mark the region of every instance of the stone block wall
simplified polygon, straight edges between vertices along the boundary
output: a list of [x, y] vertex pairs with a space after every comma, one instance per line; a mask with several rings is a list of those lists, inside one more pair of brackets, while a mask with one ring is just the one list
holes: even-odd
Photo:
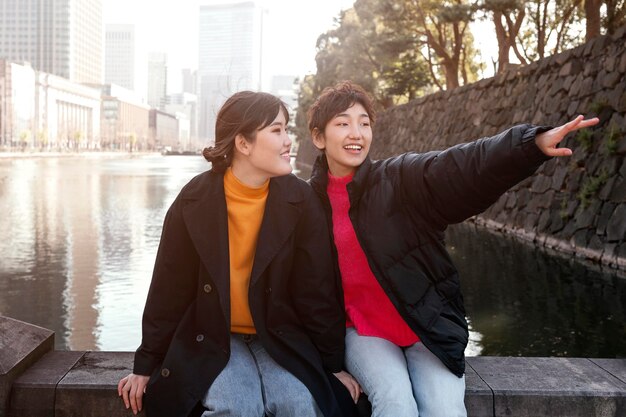
[[[534, 175], [509, 191], [484, 213], [474, 219], [478, 223], [507, 232], [512, 232], [535, 243], [626, 270], [626, 91], [626, 26], [612, 36], [602, 36], [576, 48], [525, 66], [512, 68], [503, 74], [452, 90], [433, 94], [390, 109], [379, 115], [374, 128], [374, 140], [371, 153], [372, 159], [380, 159], [408, 151], [422, 152], [441, 149], [460, 143], [495, 134], [511, 126], [522, 123], [560, 125], [581, 114], [587, 117], [598, 116], [601, 124], [577, 134], [572, 133], [564, 140], [564, 145], [573, 149], [574, 156], [549, 160]], [[299, 150], [298, 161], [311, 165], [316, 152], [309, 143]]]

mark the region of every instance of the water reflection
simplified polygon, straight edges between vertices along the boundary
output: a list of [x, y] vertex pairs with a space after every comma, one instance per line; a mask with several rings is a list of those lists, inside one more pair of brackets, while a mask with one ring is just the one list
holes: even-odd
[[610, 273], [602, 273], [587, 268], [575, 261], [553, 256], [509, 237], [505, 237], [463, 224], [451, 227], [447, 232], [448, 246], [455, 263], [460, 271], [467, 310], [474, 331], [480, 334], [481, 340], [477, 342], [482, 355], [527, 356], [626, 357], [626, 280]]
[[134, 158], [74, 157], [0, 160], [0, 226], [11, 239], [0, 240], [0, 313], [54, 330], [56, 334], [56, 347], [62, 349], [131, 350], [139, 344], [140, 318], [146, 295], [165, 211], [184, 183], [209, 166], [201, 157], [151, 156]]
[[[69, 157], [22, 159], [0, 159], [0, 227], [3, 233], [0, 242], [0, 314], [55, 330], [57, 349], [94, 350], [134, 350], [139, 344], [141, 318], [165, 212], [183, 185], [192, 177], [209, 167], [201, 157], [156, 155], [140, 157]], [[468, 354], [501, 355], [554, 355], [610, 357], [626, 355], [626, 280], [588, 270], [577, 264], [548, 256], [511, 239], [498, 237], [463, 226], [454, 226], [447, 234], [451, 252], [460, 271], [472, 330]], [[309, 170], [302, 167], [299, 176], [307, 177]]]

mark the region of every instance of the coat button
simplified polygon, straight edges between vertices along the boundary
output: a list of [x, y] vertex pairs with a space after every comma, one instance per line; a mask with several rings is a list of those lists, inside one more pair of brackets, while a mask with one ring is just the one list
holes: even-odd
[[169, 377], [170, 373], [170, 370], [167, 368], [163, 368], [161, 371], [161, 376], [165, 378]]
[[206, 293], [210, 293], [212, 290], [212, 286], [209, 284], [205, 284], [203, 287], [204, 292]]
[[202, 342], [204, 340], [204, 336], [203, 334], [199, 334], [198, 336], [197, 334], [196, 341], [198, 342]]
[[266, 290], [266, 293], [269, 294], [272, 292], [272, 288], [270, 287], [269, 286]]

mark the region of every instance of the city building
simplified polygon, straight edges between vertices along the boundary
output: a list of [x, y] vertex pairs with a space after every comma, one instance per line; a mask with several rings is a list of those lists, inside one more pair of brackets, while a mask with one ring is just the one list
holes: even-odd
[[181, 69], [182, 81], [182, 92], [197, 95], [197, 71], [189, 69]]
[[289, 129], [289, 135], [292, 139], [292, 152], [296, 153], [299, 145], [296, 139], [296, 135], [290, 132], [294, 127], [295, 129], [296, 113], [298, 102], [299, 84], [297, 83], [298, 77], [291, 75], [276, 75], [271, 77], [270, 87], [269, 92], [278, 97], [286, 104], [289, 114], [289, 121], [288, 125], [291, 129]]
[[186, 113], [176, 112], [175, 116], [178, 122], [178, 147], [179, 151], [184, 152], [194, 152], [198, 150], [198, 148], [192, 144], [190, 133], [191, 127], [190, 120]]
[[[182, 120], [180, 116], [182, 113], [187, 122], [181, 122], [181, 132], [180, 139], [182, 150], [187, 151], [192, 151], [202, 148], [202, 143], [198, 140], [197, 123], [198, 125], [197, 102], [197, 95], [184, 92], [182, 93], [168, 95], [165, 107], [165, 112], [172, 114], [176, 114], [178, 119]], [[188, 132], [186, 136], [182, 131], [186, 125]]]
[[31, 147], [34, 139], [37, 123], [35, 116], [36, 72], [30, 65], [23, 65], [0, 59], [0, 149], [15, 149]]
[[136, 61], [135, 42], [135, 29], [134, 25], [126, 24], [106, 24], [105, 45], [105, 61], [104, 84], [115, 84], [130, 90], [135, 90], [135, 65]]
[[37, 147], [51, 149], [91, 150], [100, 149], [100, 117], [101, 108], [100, 91], [81, 84], [71, 82], [64, 78], [41, 72], [37, 72], [35, 111], [37, 123], [35, 134]]
[[199, 116], [198, 131], [200, 138], [210, 142], [214, 142], [215, 119], [218, 111], [223, 102], [236, 91], [247, 90], [259, 90], [261, 81], [262, 27], [263, 14], [260, 8], [251, 1], [234, 3], [199, 6], [199, 40], [198, 73]]
[[29, 62], [35, 70], [53, 74], [77, 82], [101, 83], [103, 77], [102, 62], [103, 48], [102, 0], [0, 0], [0, 58], [18, 62]]
[[167, 56], [165, 53], [155, 52], [151, 52], [148, 56], [148, 76], [147, 101], [150, 106], [157, 109], [163, 109], [165, 104], [167, 91]]
[[299, 85], [296, 83], [298, 78], [293, 75], [276, 75], [271, 77], [271, 80], [269, 92], [274, 95], [278, 96], [287, 106], [290, 112], [292, 119], [298, 103], [298, 93]]
[[58, 76], [35, 70], [28, 64], [20, 64], [0, 59], [0, 149], [77, 150], [98, 149], [100, 145], [100, 92], [87, 86], [73, 82]]
[[179, 123], [176, 116], [157, 109], [150, 109], [149, 118], [150, 140], [154, 145], [154, 149], [164, 151], [178, 151], [181, 147], [179, 140]]
[[101, 145], [103, 149], [131, 151], [146, 151], [155, 149], [154, 143], [150, 140], [149, 117], [150, 107], [141, 101], [134, 92], [113, 84], [100, 85], [102, 102], [101, 121]]

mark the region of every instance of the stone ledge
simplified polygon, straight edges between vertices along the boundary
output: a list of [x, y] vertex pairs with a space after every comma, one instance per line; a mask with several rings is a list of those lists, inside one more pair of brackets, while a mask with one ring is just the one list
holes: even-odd
[[54, 332], [46, 329], [17, 320], [0, 316], [0, 417], [5, 417], [9, 402], [9, 398], [12, 385], [16, 378], [48, 352], [54, 350]]
[[624, 375], [626, 371], [626, 359], [599, 360], [607, 367], [613, 369], [613, 374], [609, 372], [590, 359], [580, 358], [536, 358], [514, 357], [468, 357], [468, 363], [491, 389], [494, 397], [493, 408], [495, 416], [517, 416], [521, 417], [542, 416], [584, 417], [593, 416], [626, 416], [626, 383], [613, 375], [616, 374]]
[[[500, 416], [523, 417], [626, 417], [626, 359], [491, 357], [467, 357], [465, 401], [469, 417], [493, 417]], [[5, 379], [5, 387], [11, 396], [0, 407], [0, 417], [116, 417], [131, 416], [132, 412], [125, 409], [117, 393], [117, 382], [132, 370], [133, 352], [94, 352], [50, 351], [44, 355], [39, 355], [26, 370], [22, 361], [16, 361], [14, 353], [26, 350], [8, 346], [7, 341], [40, 340], [39, 347], [30, 346], [27, 352], [43, 352], [48, 346], [53, 332], [0, 316], [0, 329], [14, 328], [20, 331], [7, 334], [22, 334], [22, 338], [3, 338], [0, 353], [0, 364], [16, 364], [12, 369], [4, 369], [4, 375], [13, 375], [11, 380]]]
[[115, 417], [129, 416], [133, 413], [126, 410], [117, 394], [117, 384], [120, 379], [132, 371], [133, 352], [89, 352], [55, 351], [48, 354], [30, 368], [14, 382], [11, 394], [8, 417]]
[[75, 366], [86, 352], [60, 351], [54, 351], [47, 354], [20, 376], [13, 386], [11, 394], [9, 417], [27, 417], [42, 416], [55, 417], [55, 403], [57, 386], [63, 377]]
[[56, 388], [55, 417], [66, 417], [79, 416], [83, 417], [128, 416], [133, 414], [124, 408], [122, 400], [117, 395], [117, 385], [120, 379], [132, 371], [134, 352], [86, 352], [72, 369], [61, 380]]
[[[538, 417], [543, 416], [560, 417], [613, 417], [626, 416], [626, 359], [543, 358], [505, 357], [468, 357], [467, 361], [466, 386], [466, 404], [469, 417], [492, 417], [499, 416]], [[131, 371], [133, 354], [129, 352], [78, 352], [56, 351], [48, 354], [24, 373], [14, 382], [8, 416], [18, 417], [120, 417], [133, 415], [130, 411], [126, 410], [117, 394], [117, 381]]]

